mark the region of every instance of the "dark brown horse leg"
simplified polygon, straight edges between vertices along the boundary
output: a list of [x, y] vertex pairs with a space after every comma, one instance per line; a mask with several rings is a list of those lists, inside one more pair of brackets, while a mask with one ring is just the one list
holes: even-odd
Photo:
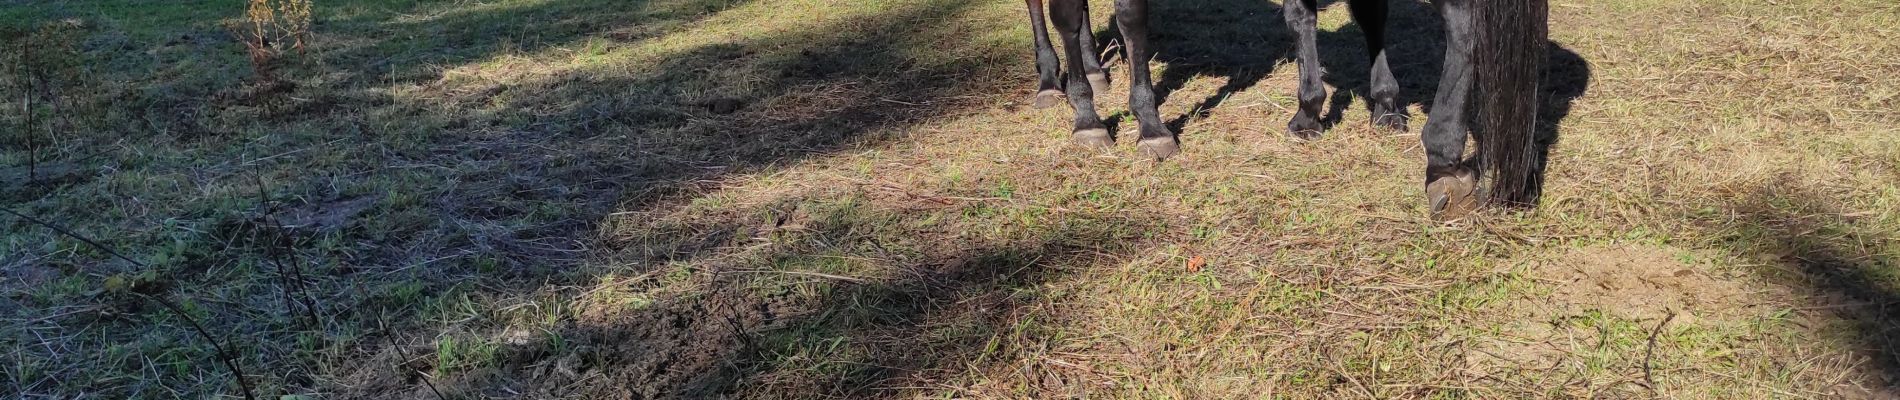
[[1326, 95], [1326, 91], [1321, 80], [1320, 59], [1317, 50], [1317, 0], [1284, 0], [1283, 5], [1284, 18], [1295, 35], [1298, 73], [1297, 110], [1295, 115], [1288, 125], [1288, 132], [1296, 138], [1309, 140], [1319, 138], [1323, 129], [1319, 117]]
[[1353, 0], [1348, 4], [1354, 20], [1364, 31], [1369, 55], [1371, 59], [1369, 106], [1371, 113], [1371, 119], [1374, 126], [1400, 131], [1406, 130], [1406, 111], [1401, 108], [1398, 102], [1400, 87], [1389, 67], [1384, 46], [1384, 34], [1387, 27], [1388, 9], [1387, 0]]
[[1112, 145], [1112, 139], [1097, 113], [1093, 100], [1094, 91], [1085, 80], [1087, 68], [1083, 60], [1091, 57], [1093, 50], [1082, 47], [1082, 37], [1093, 34], [1085, 30], [1087, 15], [1086, 0], [1052, 0], [1050, 14], [1056, 26], [1056, 32], [1063, 42], [1064, 52], [1068, 59], [1068, 67], [1066, 91], [1074, 112], [1073, 138], [1078, 143], [1086, 146], [1105, 147]]
[[1467, 106], [1472, 99], [1476, 79], [1473, 59], [1474, 41], [1474, 19], [1466, 0], [1437, 0], [1436, 4], [1445, 21], [1447, 41], [1443, 71], [1431, 112], [1421, 135], [1427, 158], [1426, 181], [1426, 193], [1434, 218], [1441, 220], [1448, 220], [1460, 218], [1475, 209], [1478, 204], [1476, 196], [1477, 171], [1462, 161], [1469, 127], [1466, 119], [1471, 116]]
[[1136, 149], [1142, 154], [1160, 161], [1179, 152], [1179, 143], [1174, 132], [1168, 129], [1159, 116], [1157, 100], [1152, 85], [1148, 63], [1153, 50], [1149, 42], [1148, 21], [1148, 0], [1118, 0], [1115, 14], [1117, 23], [1127, 47], [1130, 82], [1130, 93], [1129, 108], [1136, 115], [1141, 138]]
[[1060, 80], [1060, 62], [1048, 36], [1045, 20], [1043, 0], [1026, 0], [1034, 40], [1037, 70], [1039, 78], [1039, 89], [1033, 98], [1033, 107], [1038, 108], [1048, 108], [1058, 103], [1063, 95]]
[[1083, 53], [1082, 60], [1086, 78], [1091, 87], [1092, 92], [1098, 94], [1106, 93], [1110, 86], [1109, 80], [1102, 62], [1100, 49], [1095, 41], [1095, 35], [1090, 21], [1087, 3], [1083, 2], [1083, 18], [1079, 40]]

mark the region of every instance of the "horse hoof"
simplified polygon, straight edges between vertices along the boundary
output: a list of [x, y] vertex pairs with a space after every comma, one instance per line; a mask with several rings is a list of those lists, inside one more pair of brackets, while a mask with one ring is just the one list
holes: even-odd
[[1172, 137], [1154, 137], [1141, 139], [1137, 146], [1138, 153], [1146, 157], [1150, 157], [1156, 161], [1162, 161], [1178, 153], [1179, 149], [1178, 141]]
[[1426, 195], [1431, 207], [1431, 214], [1434, 221], [1445, 222], [1454, 221], [1466, 217], [1477, 209], [1478, 203], [1476, 196], [1476, 183], [1475, 176], [1469, 172], [1462, 172], [1449, 176], [1439, 177], [1426, 185]]
[[1300, 140], [1316, 140], [1322, 136], [1322, 126], [1317, 120], [1309, 117], [1297, 116], [1288, 124], [1288, 132], [1291, 137]]
[[1401, 132], [1409, 131], [1405, 115], [1388, 113], [1373, 117], [1372, 123], [1375, 127], [1387, 130]]
[[1075, 131], [1072, 137], [1075, 143], [1084, 147], [1100, 149], [1111, 148], [1113, 145], [1113, 140], [1106, 129], [1095, 128], [1097, 129], [1087, 129]]
[[1093, 93], [1099, 95], [1106, 93], [1111, 88], [1111, 84], [1106, 73], [1091, 73], [1086, 75], [1087, 80]]
[[1039, 91], [1033, 98], [1033, 107], [1039, 109], [1045, 109], [1059, 104], [1066, 96], [1062, 91], [1053, 89]]

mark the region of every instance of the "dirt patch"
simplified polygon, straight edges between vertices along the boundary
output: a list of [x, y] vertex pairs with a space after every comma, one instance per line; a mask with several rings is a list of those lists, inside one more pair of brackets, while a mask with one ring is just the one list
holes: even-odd
[[760, 351], [759, 332], [774, 329], [805, 306], [788, 297], [759, 295], [727, 284], [707, 283], [702, 295], [666, 299], [631, 310], [617, 307], [603, 307], [583, 311], [577, 320], [558, 329], [565, 351], [551, 351], [545, 337], [501, 338], [508, 348], [504, 363], [483, 376], [470, 376], [449, 385], [458, 393], [478, 392], [485, 397], [506, 397], [521, 389], [546, 398], [610, 398], [643, 399], [704, 398], [732, 390], [728, 386], [746, 366], [748, 352]]
[[[1721, 259], [1709, 253], [1663, 246], [1622, 245], [1579, 248], [1533, 266], [1529, 276], [1546, 290], [1530, 290], [1502, 304], [1495, 330], [1472, 340], [1464, 361], [1473, 375], [1515, 379], [1539, 390], [1560, 390], [1580, 396], [1619, 398], [1734, 398], [1735, 393], [1714, 394], [1706, 388], [1745, 378], [1682, 369], [1680, 365], [1705, 365], [1736, 360], [1739, 354], [1782, 360], [1804, 359], [1809, 365], [1788, 366], [1782, 373], [1833, 382], [1818, 387], [1817, 398], [1895, 398], [1878, 386], [1859, 383], [1880, 382], [1879, 371], [1851, 372], [1863, 359], [1848, 356], [1853, 351], [1818, 340], [1813, 349], [1790, 349], [1785, 342], [1758, 333], [1762, 322], [1787, 317], [1808, 331], [1806, 337], [1824, 336], [1823, 330], [1833, 329], [1827, 318], [1808, 312], [1787, 312], [1802, 298], [1830, 311], [1854, 303], [1846, 298], [1800, 295], [1798, 289], [1763, 280], [1743, 271], [1732, 277], [1708, 260]], [[1561, 383], [1544, 379], [1554, 373], [1575, 375]], [[1616, 376], [1623, 380], [1605, 380], [1603, 376]]]
[[1752, 316], [1768, 312], [1769, 287], [1755, 286], [1745, 280], [1717, 275], [1697, 252], [1673, 248], [1627, 245], [1576, 249], [1553, 260], [1536, 265], [1530, 275], [1536, 281], [1553, 289], [1547, 293], [1539, 291], [1512, 299], [1503, 307], [1510, 320], [1501, 324], [1500, 336], [1481, 348], [1481, 353], [1516, 367], [1548, 367], [1568, 357], [1579, 343], [1600, 341], [1600, 332], [1563, 323], [1566, 319], [1587, 317], [1593, 312], [1652, 328], [1667, 319], [1672, 326], [1740, 324]]
[[1545, 307], [1530, 307], [1551, 316], [1573, 315], [1593, 310], [1640, 321], [1656, 321], [1677, 313], [1678, 323], [1698, 318], [1730, 319], [1748, 315], [1759, 302], [1752, 300], [1750, 287], [1736, 280], [1712, 275], [1706, 266], [1694, 261], [1701, 258], [1694, 252], [1654, 247], [1621, 246], [1577, 249], [1558, 260], [1541, 266], [1536, 273], [1537, 279], [1556, 286], [1551, 294], [1541, 300]]
[[409, 344], [401, 352], [385, 346], [348, 379], [342, 398], [437, 398], [423, 383], [424, 378], [448, 398], [576, 398], [649, 399], [712, 398], [728, 394], [735, 379], [747, 366], [750, 352], [760, 352], [760, 332], [776, 328], [801, 306], [786, 297], [758, 296], [728, 287], [707, 289], [706, 294], [655, 303], [637, 310], [591, 310], [546, 332], [513, 329], [475, 334], [498, 347], [494, 365], [425, 378], [425, 374], [438, 368], [436, 349], [429, 344]]
[[608, 381], [621, 383], [593, 389], [609, 393], [589, 393], [617, 398], [647, 398], [701, 397], [718, 394], [742, 365], [746, 351], [756, 351], [755, 331], [774, 324], [791, 306], [784, 299], [760, 298], [729, 291], [716, 291], [704, 298], [686, 300], [625, 316], [593, 318], [582, 321], [579, 336], [600, 353], [600, 366], [611, 366], [606, 373]]

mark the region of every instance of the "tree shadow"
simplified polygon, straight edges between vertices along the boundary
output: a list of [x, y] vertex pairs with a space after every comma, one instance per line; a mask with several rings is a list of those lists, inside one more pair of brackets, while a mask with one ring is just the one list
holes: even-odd
[[[651, 212], [690, 199], [723, 177], [769, 170], [846, 149], [876, 147], [907, 135], [905, 128], [944, 115], [988, 107], [989, 94], [1003, 91], [1019, 60], [994, 51], [953, 52], [934, 46], [979, 3], [950, 0], [910, 1], [844, 22], [785, 28], [770, 35], [721, 37], [657, 50], [649, 65], [593, 70], [510, 66], [496, 57], [618, 51], [684, 31], [748, 0], [598, 1], [488, 2], [426, 15], [376, 11], [319, 23], [335, 45], [284, 71], [304, 83], [261, 106], [200, 93], [153, 90], [151, 96], [132, 99], [154, 119], [210, 120], [169, 111], [189, 105], [228, 123], [207, 134], [258, 134], [261, 152], [285, 156], [248, 161], [242, 168], [285, 168], [296, 173], [259, 177], [259, 202], [322, 210], [331, 203], [361, 204], [321, 230], [276, 226], [246, 210], [195, 217], [248, 232], [277, 229], [302, 247], [327, 326], [348, 333], [324, 345], [362, 357], [333, 377], [298, 376], [323, 366], [274, 369], [301, 354], [290, 346], [307, 333], [263, 317], [278, 312], [249, 296], [208, 308], [206, 321], [213, 331], [246, 332], [246, 368], [262, 386], [289, 393], [340, 392], [347, 398], [429, 397], [418, 372], [438, 367], [439, 348], [398, 343], [431, 342], [465, 328], [434, 326], [420, 308], [457, 298], [512, 299], [589, 285], [610, 274], [677, 263], [707, 268], [759, 268], [718, 264], [723, 244], [744, 242], [735, 227], [704, 226], [718, 235], [685, 241], [677, 251], [603, 255], [602, 222], [612, 214]], [[1054, 266], [1119, 239], [1102, 232], [1055, 232], [1035, 240], [972, 243], [964, 249], [915, 255], [908, 273], [816, 288], [823, 295], [802, 297], [766, 292], [743, 272], [710, 274], [706, 292], [561, 330], [567, 339], [507, 345], [506, 374], [436, 382], [449, 390], [512, 398], [511, 390], [635, 397], [754, 396], [754, 383], [793, 397], [864, 393], [880, 383], [968, 364], [1007, 321]], [[214, 273], [263, 254], [255, 243], [233, 240], [154, 273], [179, 287], [216, 286]], [[863, 353], [826, 357], [829, 372], [794, 383], [760, 380], [806, 373], [775, 364], [781, 351], [811, 351], [833, 345]], [[491, 64], [534, 69], [504, 79], [448, 74]], [[848, 223], [818, 228], [818, 242], [844, 241], [852, 231], [877, 225]], [[580, 353], [547, 351], [560, 346], [589, 346], [579, 364], [551, 358]], [[193, 372], [212, 376], [196, 391], [222, 392], [214, 367]], [[127, 319], [113, 330], [138, 333], [160, 329]], [[769, 260], [815, 256], [800, 248], [768, 255]], [[234, 174], [230, 165], [184, 165]], [[579, 393], [559, 382], [599, 384]], [[942, 332], [945, 322], [968, 331]]]
[[[611, 270], [589, 264], [587, 257], [611, 259], [613, 264], [649, 266], [690, 265], [701, 291], [633, 312], [574, 322], [552, 339], [510, 345], [500, 371], [444, 387], [485, 397], [537, 396], [606, 398], [811, 397], [863, 395], [894, 379], [910, 379], [991, 357], [987, 341], [1008, 324], [1050, 270], [1121, 239], [1102, 232], [1057, 232], [1026, 242], [976, 243], [959, 250], [917, 255], [904, 274], [773, 290], [752, 275], [784, 261], [814, 257], [809, 248], [775, 250], [760, 263], [725, 265], [722, 257], [751, 238], [745, 227], [727, 224], [691, 227], [707, 235], [678, 242], [672, 250], [614, 252], [619, 243], [590, 241], [608, 215], [662, 210], [723, 176], [755, 172], [848, 148], [874, 147], [901, 137], [906, 126], [984, 104], [979, 94], [1002, 91], [1014, 57], [933, 57], [931, 21], [955, 21], [975, 3], [939, 0], [901, 7], [840, 26], [821, 26], [782, 32], [765, 38], [724, 40], [671, 51], [637, 74], [614, 75], [557, 73], [507, 84], [477, 82], [421, 85], [430, 102], [397, 102], [378, 111], [401, 130], [436, 132], [413, 158], [449, 167], [429, 180], [461, 182], [427, 196], [443, 224], [408, 227], [415, 232], [377, 232], [390, 239], [441, 229], [462, 233], [450, 240], [382, 243], [380, 248], [426, 248], [426, 253], [382, 254], [392, 265], [474, 252], [501, 265], [484, 267], [479, 259], [456, 258], [414, 271], [433, 290], [457, 287], [455, 276], [477, 281], [485, 297], [513, 297], [557, 287], [590, 286]], [[550, 9], [511, 9], [437, 16], [429, 24], [476, 29], [512, 15], [615, 14], [582, 7], [549, 5]], [[851, 243], [874, 224], [845, 222], [813, 227], [805, 243]], [[373, 396], [416, 395], [422, 382], [377, 375], [351, 393]], [[455, 43], [489, 50], [443, 50], [442, 60], [478, 61], [502, 42]], [[366, 298], [332, 302], [332, 307], [371, 310], [396, 306]], [[545, 223], [521, 224], [548, 204], [571, 206]], [[787, 367], [780, 360], [788, 354], [817, 354], [817, 365]], [[442, 76], [406, 77], [407, 83], [440, 80]], [[564, 41], [549, 37], [535, 42], [551, 47]], [[565, 41], [589, 41], [589, 33]]]
[[[321, 300], [333, 324], [354, 330], [398, 320], [384, 333], [353, 332], [342, 351], [376, 353], [389, 342], [427, 341], [449, 333], [420, 322], [414, 293], [447, 298], [459, 291], [506, 299], [594, 283], [612, 269], [588, 262], [602, 243], [598, 226], [611, 214], [650, 212], [716, 184], [707, 182], [859, 147], [875, 147], [903, 137], [905, 128], [934, 117], [985, 106], [986, 93], [1003, 92], [1021, 66], [1018, 56], [936, 58], [933, 27], [958, 19], [976, 3], [947, 0], [919, 2], [844, 23], [788, 30], [767, 38], [733, 38], [671, 49], [635, 74], [548, 73], [502, 82], [444, 77], [442, 72], [508, 54], [539, 54], [597, 41], [607, 52], [685, 30], [725, 9], [749, 3], [743, 0], [599, 1], [510, 3], [430, 15], [368, 15], [327, 22], [342, 31], [360, 32], [302, 69], [335, 86], [309, 86], [311, 100], [287, 96], [290, 106], [228, 131], [267, 131], [297, 124], [322, 126], [315, 138], [281, 138], [290, 148], [346, 140], [354, 146], [326, 159], [305, 159], [295, 152], [255, 165], [287, 164], [297, 172], [262, 196], [299, 207], [372, 198], [375, 206], [328, 232], [295, 231], [306, 242], [333, 242], [334, 248], [311, 250], [317, 292], [341, 294]], [[515, 391], [630, 397], [860, 396], [892, 379], [912, 379], [987, 356], [985, 340], [1034, 300], [1033, 287], [1059, 274], [1048, 267], [1071, 263], [1127, 238], [1091, 230], [1057, 231], [1033, 240], [973, 243], [962, 250], [916, 254], [904, 274], [822, 284], [817, 296], [797, 297], [767, 290], [717, 257], [745, 238], [737, 225], [716, 225], [666, 251], [607, 254], [615, 263], [653, 268], [674, 263], [728, 269], [704, 279], [705, 292], [624, 315], [577, 322], [563, 331], [567, 339], [511, 344], [502, 374], [446, 386], [503, 398]], [[1157, 3], [1156, 31], [1167, 69], [1159, 85], [1165, 94], [1197, 76], [1225, 76], [1229, 83], [1195, 108], [1205, 111], [1263, 79], [1291, 44], [1277, 10], [1232, 0]], [[228, 307], [209, 320], [214, 330], [257, 333], [254, 360], [289, 357], [269, 343], [297, 340], [285, 326], [245, 318], [271, 310]], [[372, 372], [347, 379], [350, 397], [406, 397], [420, 393], [422, 382], [407, 373]], [[206, 251], [164, 275], [187, 284], [219, 277], [202, 273], [259, 253], [240, 244]], [[194, 94], [157, 91], [160, 97], [135, 99], [154, 118], [183, 118], [169, 104]], [[850, 233], [879, 223], [846, 223], [818, 227], [814, 242], [849, 242]], [[304, 377], [270, 375], [286, 391], [326, 391]], [[386, 364], [367, 362], [364, 370], [429, 369], [403, 356]], [[782, 354], [818, 354], [818, 367], [786, 367]], [[815, 256], [803, 248], [765, 255], [775, 261]], [[244, 120], [248, 111], [226, 104], [224, 120]], [[1135, 221], [1115, 221], [1116, 232], [1142, 232]], [[382, 181], [339, 190], [336, 181]], [[132, 333], [149, 328], [133, 322], [113, 328]], [[546, 351], [571, 344], [588, 351]], [[581, 355], [579, 360], [548, 359], [566, 354]]]
[[1718, 231], [1736, 255], [1744, 260], [1764, 262], [1767, 266], [1756, 269], [1770, 280], [1808, 289], [1812, 312], [1830, 315], [1843, 323], [1848, 332], [1839, 332], [1838, 338], [1854, 344], [1869, 360], [1870, 383], [1877, 383], [1869, 398], [1883, 398], [1900, 395], [1894, 388], [1900, 383], [1900, 333], [1900, 260], [1882, 252], [1900, 241], [1892, 232], [1870, 227], [1866, 220], [1879, 217], [1844, 208], [1790, 176], [1784, 176], [1776, 183], [1751, 188], [1723, 214], [1698, 218]]
[[[618, 398], [875, 398], [897, 382], [941, 378], [945, 370], [1010, 360], [1017, 341], [1035, 342], [1038, 332], [1011, 332], [1015, 322], [1039, 316], [1022, 308], [1041, 297], [1038, 287], [1061, 273], [1050, 266], [1069, 264], [1108, 250], [1100, 246], [1126, 242], [1106, 231], [1058, 231], [1025, 242], [963, 248], [925, 256], [921, 262], [894, 268], [890, 275], [858, 280], [814, 277], [805, 282], [788, 282], [735, 272], [706, 273], [699, 293], [635, 312], [577, 324], [562, 336], [585, 357], [564, 374], [548, 372], [557, 364], [533, 353], [547, 343], [525, 345], [503, 370], [505, 378], [484, 389], [488, 396], [526, 389], [550, 390], [537, 394], [552, 397]], [[861, 221], [822, 226], [793, 247], [813, 243], [868, 243], [882, 239], [856, 237]], [[761, 257], [781, 261], [813, 258], [809, 250], [774, 251]], [[741, 272], [740, 265], [694, 265], [698, 268]], [[899, 242], [870, 245], [901, 247]]]
[[[442, 256], [464, 247], [501, 250], [506, 265], [535, 268], [529, 275], [552, 273], [581, 260], [572, 256], [584, 231], [605, 213], [636, 211], [712, 178], [765, 168], [851, 146], [871, 146], [893, 138], [906, 125], [973, 105], [944, 99], [988, 90], [976, 76], [1001, 72], [998, 59], [924, 60], [926, 52], [896, 37], [912, 31], [903, 24], [956, 17], [970, 6], [939, 1], [875, 16], [876, 21], [834, 31], [797, 29], [764, 39], [716, 41], [667, 53], [639, 74], [555, 72], [508, 82], [436, 82], [433, 75], [347, 88], [329, 98], [340, 105], [299, 108], [295, 120], [325, 119], [356, 112], [352, 102], [369, 102], [377, 128], [354, 127], [370, 138], [415, 141], [376, 131], [430, 132], [400, 158], [449, 167], [429, 180], [460, 183], [427, 195], [444, 218], [468, 226], [494, 225], [532, 214], [535, 208], [551, 204], [569, 205], [563, 218], [540, 225], [495, 232], [475, 232], [457, 241], [432, 243], [438, 254], [391, 254], [396, 259]], [[410, 59], [422, 63], [471, 63], [494, 51], [520, 51], [529, 42], [544, 46], [598, 39], [631, 46], [645, 39], [615, 39], [612, 33], [584, 31], [610, 28], [602, 17], [651, 11], [625, 11], [616, 3], [538, 2], [523, 6], [439, 15], [428, 20], [429, 29], [464, 34], [520, 15], [577, 16], [564, 33], [529, 41], [471, 38], [450, 41], [476, 50], [447, 49]], [[675, 8], [730, 6], [744, 1], [703, 0], [665, 3]], [[387, 98], [391, 86], [412, 85], [414, 101]], [[576, 244], [546, 249], [526, 244], [550, 240]], [[688, 20], [669, 20], [665, 25], [687, 24], [708, 16], [688, 11]], [[380, 58], [369, 53], [346, 53], [334, 59]], [[409, 45], [385, 43], [362, 48], [401, 49]], [[418, 226], [415, 230], [434, 230], [443, 226]], [[623, 7], [639, 10], [644, 2]], [[381, 166], [357, 165], [375, 171]]]

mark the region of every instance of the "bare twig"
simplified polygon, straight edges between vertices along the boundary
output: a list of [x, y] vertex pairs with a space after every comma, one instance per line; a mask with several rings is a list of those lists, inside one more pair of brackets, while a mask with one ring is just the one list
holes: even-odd
[[[22, 125], [19, 130], [25, 135], [28, 149], [28, 183], [38, 180], [38, 169], [39, 147], [34, 139], [33, 128], [35, 124], [32, 97], [29, 90], [22, 90], [21, 109], [23, 117]], [[32, 47], [23, 41], [20, 47], [21, 59], [30, 59]], [[22, 60], [20, 67], [22, 76], [30, 75], [30, 69], [26, 66], [26, 62]]]
[[214, 339], [202, 325], [178, 306], [164, 297], [147, 295], [140, 293], [127, 291], [139, 297], [151, 300], [158, 303], [175, 314], [186, 320], [195, 331], [213, 346], [223, 362], [236, 376], [247, 400], [254, 400], [255, 398], [248, 380], [236, 361], [236, 356]]
[[[228, 350], [217, 340], [195, 319], [174, 303], [164, 297], [148, 295], [131, 291], [126, 291], [136, 296], [156, 302], [189, 323], [196, 333], [213, 346], [220, 358], [236, 377], [247, 400], [255, 400], [251, 385], [236, 360], [236, 356]], [[128, 262], [141, 269], [149, 269], [146, 264], [126, 256], [89, 238], [77, 234], [55, 224], [17, 212], [9, 208], [0, 208], [4, 212], [32, 223], [53, 230], [62, 235], [73, 238], [115, 257]]]
[[[302, 272], [302, 263], [293, 246], [289, 242], [290, 238], [284, 237], [281, 244], [277, 238], [268, 238], [265, 249], [267, 256], [276, 267], [285, 304], [287, 310], [294, 308], [293, 303], [299, 303], [303, 306], [309, 329], [321, 330], [322, 326], [315, 298], [309, 292], [307, 283]], [[261, 174], [254, 171], [253, 176], [256, 187], [259, 204], [263, 208], [261, 217], [265, 223], [274, 229], [281, 229], [282, 225], [276, 221], [273, 215], [275, 210], [269, 201]], [[289, 253], [289, 264], [284, 261], [285, 253]]]
[[855, 283], [865, 283], [864, 279], [854, 277], [837, 275], [802, 271], [784, 271], [762, 270], [735, 270], [726, 272], [739, 273], [770, 273], [790, 275], [814, 277], [824, 278], [845, 281]]
[[1670, 323], [1677, 314], [1671, 311], [1663, 321], [1657, 325], [1652, 332], [1648, 339], [1646, 351], [1643, 364], [1644, 370], [1644, 380], [1652, 391], [1656, 390], [1652, 374], [1652, 366], [1651, 362], [1656, 344], [1657, 338], [1660, 333], [1666, 325]]

